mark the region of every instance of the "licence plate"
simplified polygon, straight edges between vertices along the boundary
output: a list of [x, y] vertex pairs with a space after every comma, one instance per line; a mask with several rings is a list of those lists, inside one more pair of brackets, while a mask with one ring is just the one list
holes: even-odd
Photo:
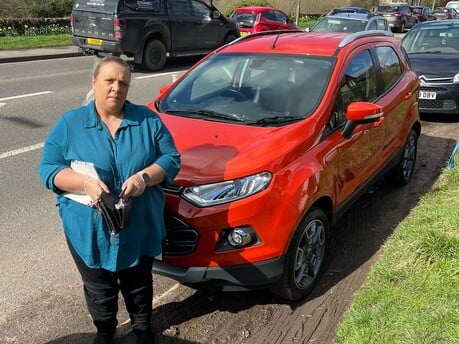
[[435, 100], [436, 98], [436, 92], [419, 91], [419, 99]]
[[103, 42], [103, 40], [99, 39], [87, 38], [87, 43], [93, 45], [101, 46]]
[[240, 34], [241, 38], [243, 36], [245, 36], [249, 33], [245, 32], [242, 32], [241, 30]]

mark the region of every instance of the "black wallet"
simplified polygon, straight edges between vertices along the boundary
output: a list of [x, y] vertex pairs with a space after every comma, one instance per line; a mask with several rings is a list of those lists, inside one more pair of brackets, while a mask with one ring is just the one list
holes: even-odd
[[127, 225], [129, 221], [130, 214], [131, 208], [132, 199], [122, 199], [117, 196], [110, 193], [103, 192], [101, 195], [100, 200], [96, 205], [110, 231], [111, 234], [116, 234], [122, 231]]

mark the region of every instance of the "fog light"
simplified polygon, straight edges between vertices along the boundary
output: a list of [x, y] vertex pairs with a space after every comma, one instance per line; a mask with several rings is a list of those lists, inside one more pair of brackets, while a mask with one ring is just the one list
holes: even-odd
[[244, 229], [238, 228], [233, 230], [228, 234], [228, 242], [234, 247], [243, 247], [251, 243], [253, 239], [253, 238], [250, 232], [245, 231]]

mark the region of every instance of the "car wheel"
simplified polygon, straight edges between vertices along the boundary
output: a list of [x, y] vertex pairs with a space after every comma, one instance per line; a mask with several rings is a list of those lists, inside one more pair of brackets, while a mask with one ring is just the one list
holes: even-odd
[[405, 31], [405, 22], [403, 21], [400, 28], [400, 33], [404, 33]]
[[152, 40], [147, 43], [144, 50], [143, 62], [143, 66], [150, 71], [154, 71], [162, 69], [164, 67], [166, 60], [166, 47], [161, 41], [157, 40]]
[[329, 229], [329, 220], [323, 211], [318, 208], [312, 208], [307, 214], [295, 232], [285, 258], [283, 273], [280, 280], [272, 289], [274, 293], [287, 300], [299, 300], [305, 298], [316, 284], [319, 275], [324, 265]]
[[393, 169], [388, 172], [387, 178], [389, 182], [395, 185], [406, 185], [411, 180], [413, 173], [416, 159], [417, 151], [417, 145], [418, 137], [414, 129], [411, 129], [403, 148], [401, 157], [397, 165]]

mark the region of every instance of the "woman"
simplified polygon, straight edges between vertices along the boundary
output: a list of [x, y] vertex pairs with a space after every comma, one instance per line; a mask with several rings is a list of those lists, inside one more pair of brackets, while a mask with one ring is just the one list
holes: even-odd
[[[56, 193], [59, 212], [70, 251], [82, 278], [87, 306], [98, 332], [93, 343], [110, 343], [117, 326], [118, 293], [121, 289], [138, 343], [153, 343], [151, 327], [152, 299], [152, 268], [153, 258], [161, 253], [161, 242], [165, 233], [163, 216], [164, 196], [160, 184], [172, 182], [179, 170], [180, 156], [169, 132], [157, 115], [146, 107], [133, 104], [126, 100], [131, 78], [130, 68], [124, 60], [116, 57], [105, 57], [95, 68], [92, 80], [94, 99], [85, 106], [64, 113], [47, 137], [38, 169], [41, 180], [46, 187]], [[96, 208], [103, 192], [111, 194], [132, 202], [128, 225], [119, 233], [112, 233]], [[77, 171], [75, 165], [94, 166], [96, 174], [89, 175]], [[87, 195], [92, 203], [77, 202], [69, 194]]]

